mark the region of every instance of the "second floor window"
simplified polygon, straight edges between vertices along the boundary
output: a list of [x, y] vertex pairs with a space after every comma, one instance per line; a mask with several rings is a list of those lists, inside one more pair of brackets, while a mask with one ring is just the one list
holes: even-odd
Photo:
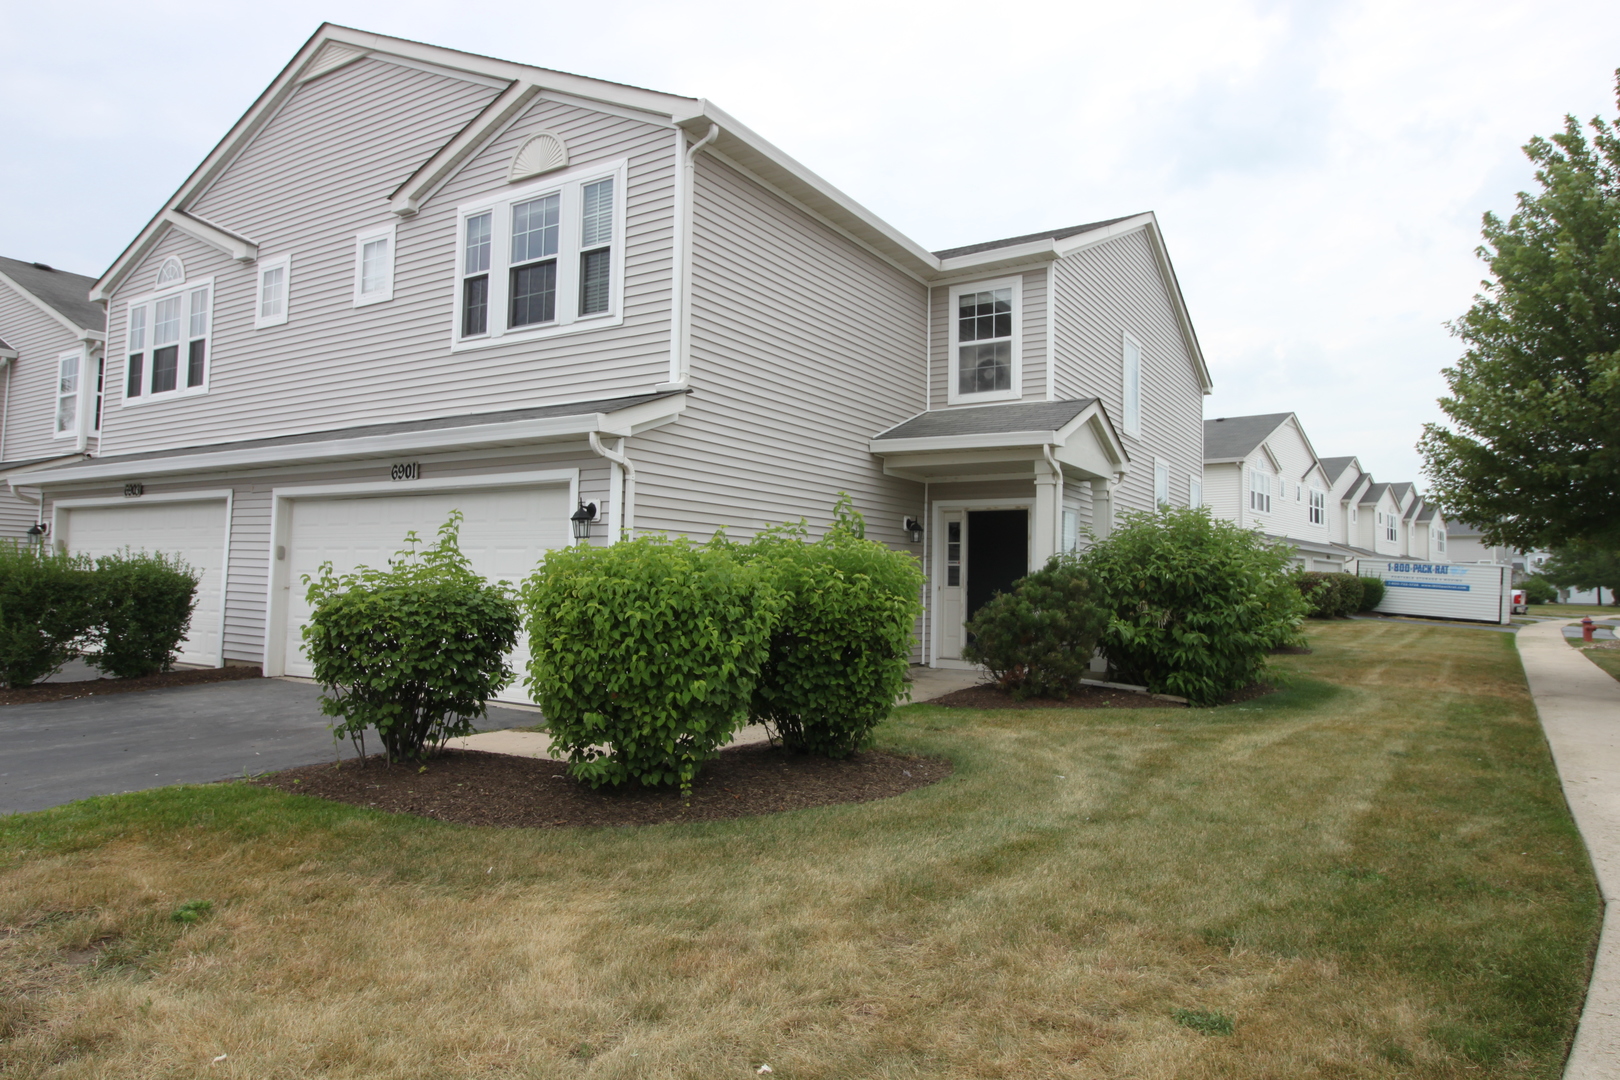
[[128, 310], [125, 334], [125, 402], [205, 390], [209, 379], [212, 282], [192, 283], [178, 291], [132, 301]]
[[954, 287], [949, 293], [950, 339], [948, 345], [951, 370], [948, 399], [952, 403], [1016, 399], [1021, 393], [1020, 352], [1019, 346], [1021, 290], [1020, 279], [1013, 278]]
[[1395, 515], [1385, 515], [1386, 529], [1386, 540], [1393, 542], [1398, 540], [1397, 520]]
[[526, 185], [497, 201], [462, 208], [459, 219], [456, 314], [456, 343], [491, 343], [509, 335], [531, 336], [585, 328], [576, 324], [618, 312], [622, 273], [624, 165], [595, 166], [556, 175], [541, 183]]
[[1250, 509], [1262, 513], [1270, 512], [1271, 507], [1270, 478], [1268, 474], [1258, 469], [1253, 469], [1251, 473], [1250, 494]]
[[1310, 493], [1309, 510], [1309, 517], [1310, 523], [1317, 525], [1325, 524], [1326, 493], [1317, 489], [1312, 489]]

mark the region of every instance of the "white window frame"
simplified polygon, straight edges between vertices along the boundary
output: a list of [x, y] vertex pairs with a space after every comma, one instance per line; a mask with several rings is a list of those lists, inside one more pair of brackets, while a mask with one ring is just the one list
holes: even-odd
[[[217, 295], [213, 276], [168, 286], [159, 291], [131, 298], [125, 306], [121, 358], [116, 369], [119, 374], [118, 395], [121, 408], [164, 402], [209, 393], [216, 340], [213, 312]], [[181, 298], [180, 335], [175, 389], [156, 393], [152, 391], [154, 341], [156, 332], [156, 303], [177, 296]], [[195, 292], [204, 289], [208, 291], [208, 306], [205, 315], [203, 379], [198, 386], [188, 386], [190, 343], [197, 339], [191, 334], [192, 302]], [[140, 354], [142, 358], [141, 393], [134, 397], [129, 396], [129, 363], [132, 352], [130, 338], [130, 311], [143, 308], [146, 313]]]
[[[391, 301], [393, 297], [397, 246], [397, 225], [389, 224], [359, 232], [354, 239], [354, 273], [352, 307], [358, 307]], [[373, 293], [364, 293], [364, 251], [367, 244], [384, 239], [388, 241], [385, 287]]]
[[1308, 516], [1311, 524], [1319, 526], [1326, 526], [1326, 492], [1313, 486], [1310, 490], [1310, 500], [1308, 506]]
[[[1013, 276], [953, 285], [948, 291], [946, 316], [948, 328], [947, 361], [947, 404], [984, 403], [1022, 398], [1022, 276]], [[964, 394], [959, 391], [960, 369], [960, 328], [958, 310], [959, 299], [963, 294], [990, 291], [1010, 288], [1012, 321], [1010, 342], [1011, 370], [1011, 386], [1009, 390], [980, 392]]]
[[[457, 206], [452, 251], [454, 261], [452, 321], [450, 329], [451, 351], [470, 350], [582, 332], [622, 324], [624, 317], [624, 281], [626, 257], [627, 158], [553, 172], [531, 182], [507, 188]], [[553, 193], [560, 194], [555, 320], [541, 324], [508, 329], [512, 206]], [[604, 312], [581, 315], [579, 309], [583, 187], [605, 178], [614, 180], [614, 196], [609, 308]], [[487, 301], [488, 315], [485, 334], [463, 337], [463, 249], [467, 219], [486, 213], [491, 214], [491, 245]]]
[[1145, 351], [1140, 341], [1127, 331], [1122, 331], [1121, 344], [1122, 378], [1122, 428], [1126, 434], [1136, 437], [1141, 436], [1142, 399], [1143, 395], [1142, 364]]
[[1441, 553], [1446, 553], [1446, 544], [1447, 534], [1443, 525], [1440, 529], [1436, 530], [1437, 547], [1437, 551]]
[[1079, 514], [1077, 510], [1071, 509], [1063, 509], [1061, 518], [1062, 540], [1062, 551], [1066, 553], [1078, 551], [1079, 547]]
[[1385, 521], [1385, 537], [1388, 542], [1399, 542], [1398, 518], [1396, 514], [1386, 514], [1384, 519]]
[[1187, 480], [1188, 486], [1188, 506], [1196, 509], [1203, 506], [1203, 486], [1201, 477], [1190, 473]]
[[1154, 458], [1154, 500], [1156, 508], [1164, 508], [1170, 506], [1170, 467], [1168, 462], [1159, 458]]
[[1249, 487], [1249, 509], [1254, 512], [1263, 514], [1271, 512], [1271, 475], [1258, 467], [1251, 467]]
[[[291, 284], [292, 278], [290, 253], [259, 260], [257, 264], [253, 294], [254, 329], [263, 329], [286, 324], [290, 316]], [[281, 308], [279, 313], [268, 316], [263, 315], [263, 297], [264, 279], [267, 273], [278, 268], [283, 270]]]
[[[52, 414], [53, 438], [75, 438], [78, 434], [84, 405], [87, 368], [85, 349], [80, 348], [58, 354], [53, 372], [53, 385], [55, 389]], [[64, 427], [59, 426], [63, 398], [67, 396], [62, 389], [62, 365], [70, 360], [75, 362], [75, 387], [71, 395], [74, 399], [74, 411], [70, 422]]]

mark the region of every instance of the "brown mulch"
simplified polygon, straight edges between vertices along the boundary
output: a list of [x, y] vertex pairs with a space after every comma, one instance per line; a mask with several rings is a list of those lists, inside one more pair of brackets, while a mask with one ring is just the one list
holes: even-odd
[[1306, 646], [1299, 646], [1287, 645], [1270, 650], [1270, 655], [1307, 655], [1312, 654], [1314, 650]]
[[[993, 684], [982, 684], [954, 692], [924, 703], [959, 708], [990, 709], [1184, 708], [1183, 703], [1146, 693], [1088, 686], [1067, 699], [1033, 698], [1019, 700]], [[1221, 704], [1236, 704], [1273, 693], [1277, 687], [1264, 683], [1256, 683], [1223, 697]]]
[[621, 790], [591, 787], [568, 776], [565, 762], [472, 751], [450, 751], [428, 762], [424, 773], [414, 764], [387, 765], [379, 758], [299, 767], [262, 778], [256, 784], [389, 812], [410, 814], [468, 825], [529, 828], [644, 825], [727, 819], [819, 806], [882, 799], [937, 782], [952, 772], [948, 762], [871, 750], [842, 761], [797, 754], [764, 744], [730, 747], [705, 764], [687, 801], [674, 789], [629, 785]]
[[31, 704], [110, 694], [143, 691], [179, 686], [213, 683], [263, 677], [259, 666], [228, 666], [223, 668], [177, 670], [137, 678], [113, 679], [109, 678], [68, 682], [48, 682], [20, 688], [0, 689], [0, 705]]

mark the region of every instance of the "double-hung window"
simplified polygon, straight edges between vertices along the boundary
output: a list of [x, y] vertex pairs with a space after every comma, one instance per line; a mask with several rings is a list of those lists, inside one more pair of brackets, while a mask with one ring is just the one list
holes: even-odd
[[1126, 433], [1133, 436], [1140, 436], [1141, 429], [1142, 363], [1142, 350], [1139, 342], [1128, 333], [1123, 333], [1122, 338], [1122, 359], [1123, 371], [1122, 394], [1122, 425]]
[[125, 403], [205, 391], [209, 380], [213, 282], [207, 279], [129, 302], [125, 331]]
[[952, 287], [949, 294], [951, 376], [948, 388], [948, 400], [951, 404], [1016, 399], [1022, 395], [1019, 339], [1021, 331], [1021, 279], [1011, 278]]
[[1313, 487], [1310, 491], [1309, 512], [1309, 520], [1312, 525], [1325, 525], [1326, 493]]
[[1251, 510], [1263, 513], [1269, 513], [1271, 508], [1270, 475], [1259, 469], [1251, 469], [1250, 474], [1250, 496], [1249, 505]]
[[81, 393], [81, 382], [84, 359], [82, 349], [59, 355], [56, 385], [56, 405], [54, 427], [54, 436], [64, 437], [76, 434], [78, 426], [78, 412]]
[[254, 327], [260, 329], [284, 324], [288, 321], [291, 296], [291, 257], [286, 255], [259, 261], [255, 296]]
[[1393, 514], [1389, 514], [1385, 516], [1386, 528], [1386, 540], [1393, 542], [1398, 540], [1397, 516]]
[[393, 297], [395, 226], [389, 225], [359, 233], [355, 239], [355, 278], [352, 304], [356, 307], [375, 303], [390, 301]]
[[1188, 482], [1188, 489], [1189, 493], [1188, 506], [1199, 509], [1203, 504], [1202, 482], [1200, 477], [1189, 475]]
[[455, 345], [470, 347], [586, 329], [622, 318], [625, 166], [623, 162], [571, 170], [505, 192], [499, 197], [461, 207], [458, 216]]
[[1154, 467], [1154, 498], [1156, 507], [1169, 507], [1170, 499], [1169, 489], [1170, 483], [1170, 472], [1168, 463], [1163, 461], [1156, 461]]

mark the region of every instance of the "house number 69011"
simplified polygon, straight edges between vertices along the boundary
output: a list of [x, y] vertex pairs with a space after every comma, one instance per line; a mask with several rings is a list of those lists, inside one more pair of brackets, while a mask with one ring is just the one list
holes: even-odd
[[415, 462], [391, 465], [390, 478], [395, 481], [416, 480], [421, 478], [420, 464]]

